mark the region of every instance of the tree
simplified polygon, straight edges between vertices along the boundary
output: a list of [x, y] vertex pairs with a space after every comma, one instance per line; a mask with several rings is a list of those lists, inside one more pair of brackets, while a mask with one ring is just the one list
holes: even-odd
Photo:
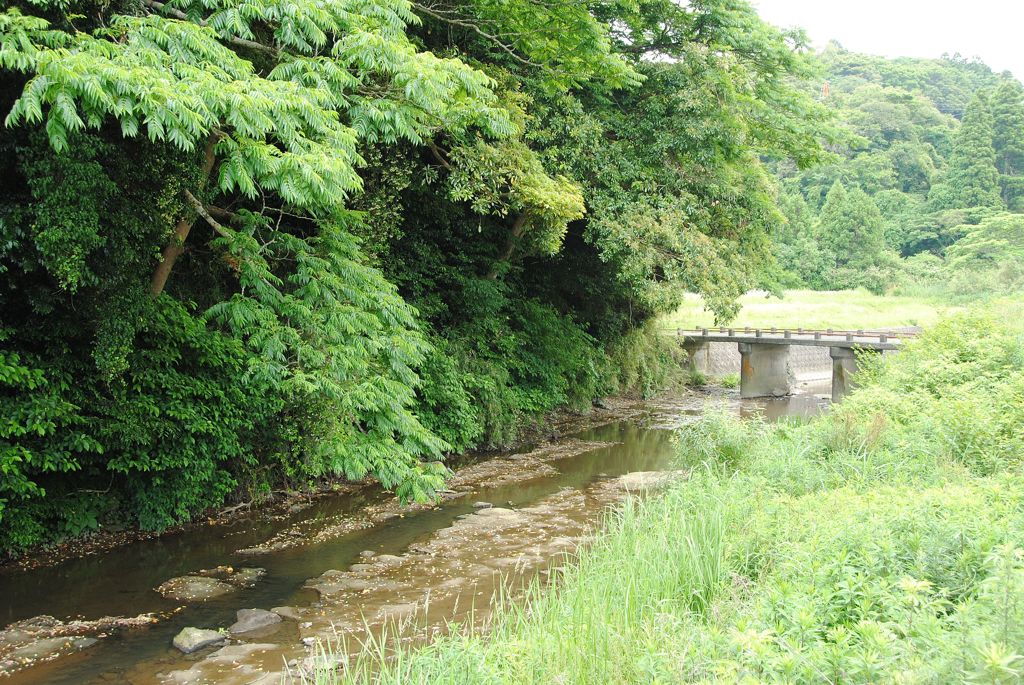
[[[0, 12], [0, 58], [9, 132], [3, 137], [5, 183], [0, 208], [0, 310], [4, 364], [13, 368], [1, 402], [15, 422], [0, 433], [0, 505], [7, 502], [0, 545], [10, 548], [42, 535], [50, 520], [73, 522], [80, 507], [120, 508], [146, 527], [162, 527], [219, 502], [241, 481], [255, 492], [332, 473], [356, 480], [371, 475], [405, 499], [430, 500], [446, 473], [439, 460], [446, 447], [414, 414], [419, 367], [429, 351], [412, 310], [379, 271], [368, 265], [354, 236], [362, 219], [346, 209], [350, 198], [363, 190], [361, 149], [367, 144], [423, 144], [435, 135], [501, 137], [515, 130], [507, 110], [496, 101], [489, 76], [460, 62], [416, 49], [406, 29], [418, 21], [405, 2], [257, 2], [146, 1], [125, 14], [117, 4], [97, 6], [87, 17], [66, 15], [66, 2], [41, 2]], [[39, 424], [27, 392], [54, 406], [54, 419]], [[99, 504], [76, 493], [85, 484], [118, 500]], [[78, 472], [76, 488], [57, 474]]]
[[996, 153], [996, 166], [1000, 175], [1000, 184], [1004, 203], [1012, 210], [1019, 211], [1024, 209], [1024, 87], [1015, 79], [1007, 79], [995, 92], [992, 98], [992, 111], [994, 122], [994, 146]]
[[983, 268], [1013, 261], [1024, 265], [1024, 215], [1003, 213], [985, 218], [975, 225], [960, 226], [959, 231], [963, 236], [946, 250], [947, 263], [951, 268], [965, 270]]
[[828, 193], [819, 218], [818, 234], [823, 247], [833, 255], [838, 267], [865, 268], [879, 264], [885, 249], [884, 224], [882, 216], [871, 197], [858, 187], [848, 192], [841, 182], [837, 182]]
[[781, 280], [784, 286], [822, 288], [827, 287], [826, 275], [829, 268], [833, 267], [831, 255], [823, 249], [815, 234], [815, 215], [799, 191], [789, 190], [782, 193], [778, 202], [786, 221], [779, 224], [774, 236], [776, 258], [783, 272]]
[[933, 188], [928, 200], [935, 209], [944, 209], [988, 206], [1000, 208], [1003, 204], [1000, 192], [999, 173], [996, 167], [996, 153], [993, 145], [994, 125], [988, 98], [982, 94], [977, 94], [968, 107], [960, 127], [955, 137], [948, 167], [941, 184]]

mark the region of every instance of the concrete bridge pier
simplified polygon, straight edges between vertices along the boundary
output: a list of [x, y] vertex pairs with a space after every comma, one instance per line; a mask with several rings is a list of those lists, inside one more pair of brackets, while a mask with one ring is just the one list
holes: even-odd
[[711, 367], [711, 360], [710, 343], [697, 341], [685, 341], [683, 346], [688, 355], [688, 369], [691, 374], [699, 373], [705, 376], [709, 374]]
[[856, 387], [855, 377], [858, 370], [858, 354], [880, 354], [880, 351], [868, 348], [862, 348], [855, 350], [849, 347], [829, 347], [830, 355], [833, 361], [832, 380], [832, 402], [839, 402]]
[[772, 344], [738, 343], [741, 356], [740, 398], [771, 397], [782, 397], [791, 394], [791, 373], [789, 365], [789, 346], [784, 344]]

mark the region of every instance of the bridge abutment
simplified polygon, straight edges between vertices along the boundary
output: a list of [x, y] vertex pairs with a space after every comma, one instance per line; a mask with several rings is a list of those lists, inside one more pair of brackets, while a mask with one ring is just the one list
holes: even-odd
[[709, 374], [711, 366], [710, 355], [710, 343], [706, 342], [692, 341], [686, 341], [683, 346], [688, 355], [688, 369], [691, 374], [698, 373], [706, 376]]
[[880, 354], [879, 350], [866, 349], [858, 350], [848, 347], [829, 347], [830, 355], [833, 361], [832, 380], [832, 402], [839, 402], [856, 387], [856, 376], [859, 367], [858, 354]]
[[740, 392], [741, 398], [769, 397], [782, 397], [790, 394], [792, 377], [789, 366], [789, 346], [782, 344], [770, 344], [738, 343], [741, 356]]

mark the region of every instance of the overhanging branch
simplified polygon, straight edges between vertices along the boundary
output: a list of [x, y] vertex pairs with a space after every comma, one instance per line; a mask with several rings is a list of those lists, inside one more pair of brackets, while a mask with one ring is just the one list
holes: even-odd
[[522, 64], [534, 67], [539, 67], [543, 66], [520, 55], [515, 51], [514, 47], [502, 40], [500, 36], [483, 30], [477, 23], [467, 20], [446, 15], [422, 4], [413, 2], [412, 7], [416, 10], [439, 21], [473, 31], [498, 47]]
[[[254, 41], [235, 36], [226, 37], [227, 41], [237, 46], [251, 49], [275, 55], [280, 52], [277, 48]], [[185, 21], [193, 21], [186, 13], [173, 8], [169, 8], [163, 3], [156, 0], [144, 0], [145, 5], [170, 16]], [[208, 22], [201, 19], [195, 22], [204, 27], [208, 26]]]

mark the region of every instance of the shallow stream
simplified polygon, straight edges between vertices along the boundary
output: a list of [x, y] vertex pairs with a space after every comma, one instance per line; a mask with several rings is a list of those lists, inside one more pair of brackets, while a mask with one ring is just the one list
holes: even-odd
[[[157, 613], [161, 619], [152, 625], [109, 633], [87, 648], [24, 668], [10, 663], [0, 685], [114, 683], [149, 685], [157, 683], [276, 683], [289, 660], [296, 669], [310, 656], [309, 643], [339, 631], [357, 633], [363, 626], [425, 613], [427, 627], [464, 614], [475, 604], [474, 618], [482, 614], [498, 582], [492, 578], [528, 580], [577, 547], [605, 510], [632, 490], [645, 488], [645, 474], [673, 469], [671, 429], [699, 414], [708, 401], [720, 402], [743, 415], [760, 413], [770, 420], [789, 415], [809, 417], [828, 405], [815, 387], [801, 394], [777, 400], [737, 400], [734, 392], [710, 398], [701, 393], [635, 408], [629, 415], [528, 450], [469, 466], [456, 477], [450, 498], [434, 508], [396, 510], [390, 497], [372, 488], [316, 499], [306, 508], [276, 518], [259, 513], [227, 524], [210, 524], [49, 567], [0, 573], [0, 626], [44, 614], [63, 620]], [[186, 656], [170, 645], [173, 637], [185, 626], [224, 628], [233, 623], [238, 608], [294, 607], [294, 615], [263, 630], [235, 637], [226, 652], [212, 647]], [[201, 602], [191, 603], [164, 598], [153, 589], [171, 578], [221, 566], [264, 568], [267, 573], [256, 583]]]

